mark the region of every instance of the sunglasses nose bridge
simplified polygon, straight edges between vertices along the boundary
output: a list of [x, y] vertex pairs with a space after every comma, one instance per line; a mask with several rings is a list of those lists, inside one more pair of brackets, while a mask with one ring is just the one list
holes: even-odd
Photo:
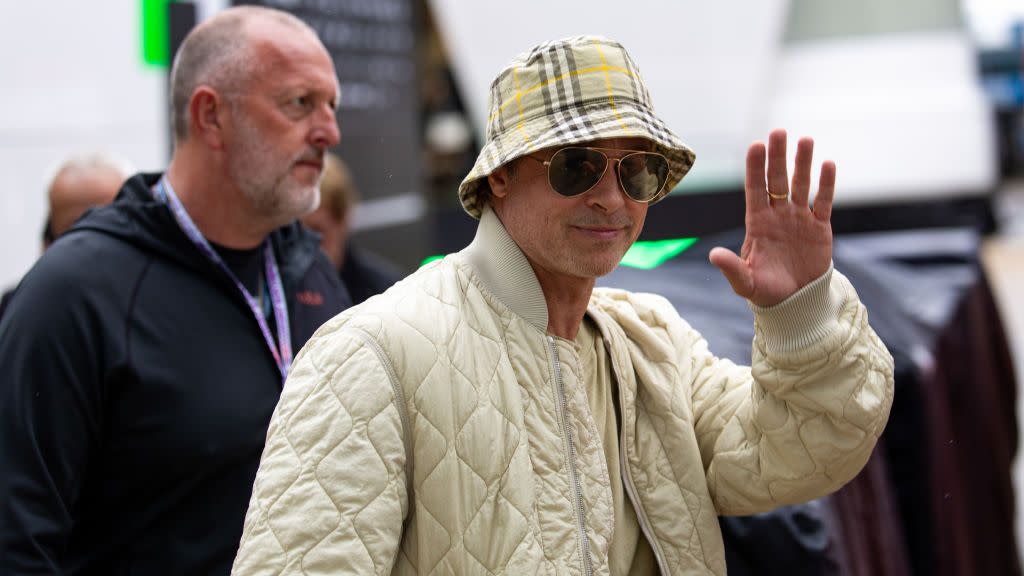
[[[616, 210], [614, 206], [629, 199], [629, 195], [625, 190], [619, 170], [621, 158], [608, 156], [604, 151], [595, 150], [604, 157], [604, 165], [600, 176], [585, 193], [589, 199], [588, 201], [601, 205], [607, 210]], [[610, 178], [611, 182], [605, 181]]]
[[613, 175], [619, 190], [625, 197], [632, 199], [626, 190], [621, 171], [622, 161], [624, 157], [620, 157], [610, 158], [606, 156], [608, 165]]

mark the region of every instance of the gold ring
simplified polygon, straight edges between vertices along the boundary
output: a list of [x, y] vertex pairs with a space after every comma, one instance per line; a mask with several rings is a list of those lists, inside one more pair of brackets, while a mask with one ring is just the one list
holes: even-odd
[[772, 199], [779, 200], [788, 200], [788, 194], [774, 194], [770, 192], [768, 192], [768, 196]]

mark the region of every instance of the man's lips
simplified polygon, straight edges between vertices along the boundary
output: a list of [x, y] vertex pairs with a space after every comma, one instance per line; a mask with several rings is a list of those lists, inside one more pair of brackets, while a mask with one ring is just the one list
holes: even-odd
[[316, 169], [317, 171], [321, 170], [323, 165], [322, 161], [309, 159], [310, 160], [301, 160], [295, 163], [297, 164], [295, 165], [308, 167]]
[[607, 239], [612, 238], [625, 230], [625, 227], [592, 226], [572, 226], [577, 230], [586, 235], [600, 239]]
[[295, 160], [294, 165], [311, 168], [317, 171], [322, 171], [324, 163], [324, 158], [323, 154], [316, 151], [307, 150], [307, 151], [300, 155], [298, 159]]

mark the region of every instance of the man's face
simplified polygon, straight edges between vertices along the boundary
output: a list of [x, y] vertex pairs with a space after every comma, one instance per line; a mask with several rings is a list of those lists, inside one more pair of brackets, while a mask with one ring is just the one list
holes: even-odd
[[[628, 199], [618, 181], [614, 161], [610, 162], [601, 180], [594, 188], [579, 196], [566, 198], [553, 191], [548, 183], [546, 166], [539, 160], [524, 158], [518, 161], [514, 177], [509, 180], [504, 194], [496, 189], [492, 200], [494, 209], [509, 233], [526, 255], [540, 278], [549, 277], [565, 279], [593, 279], [611, 272], [638, 236], [645, 220], [648, 205]], [[624, 151], [605, 150], [610, 159], [618, 158], [633, 150], [647, 150], [649, 145], [642, 138], [600, 140], [585, 145]], [[534, 158], [548, 160], [557, 149], [552, 149], [533, 154]]]
[[313, 36], [277, 24], [262, 39], [260, 29], [253, 32], [258, 71], [246, 84], [242, 93], [229, 95], [232, 124], [224, 139], [228, 174], [257, 213], [273, 221], [285, 223], [316, 209], [319, 202], [319, 183], [325, 150], [337, 144], [340, 138], [335, 117], [338, 93], [333, 63], [321, 44]]

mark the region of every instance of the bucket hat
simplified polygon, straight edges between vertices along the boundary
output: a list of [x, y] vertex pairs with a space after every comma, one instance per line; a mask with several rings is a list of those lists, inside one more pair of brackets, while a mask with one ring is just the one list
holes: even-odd
[[499, 73], [490, 88], [485, 143], [472, 169], [459, 187], [459, 196], [465, 210], [476, 219], [480, 217], [483, 198], [480, 187], [486, 187], [486, 177], [499, 167], [515, 159], [547, 148], [560, 147], [609, 138], [641, 137], [653, 142], [654, 150], [669, 159], [669, 177], [661, 193], [651, 203], [659, 201], [673, 189], [693, 165], [695, 154], [655, 114], [647, 88], [635, 63], [621, 44], [600, 36], [579, 36], [543, 43], [518, 56]]

